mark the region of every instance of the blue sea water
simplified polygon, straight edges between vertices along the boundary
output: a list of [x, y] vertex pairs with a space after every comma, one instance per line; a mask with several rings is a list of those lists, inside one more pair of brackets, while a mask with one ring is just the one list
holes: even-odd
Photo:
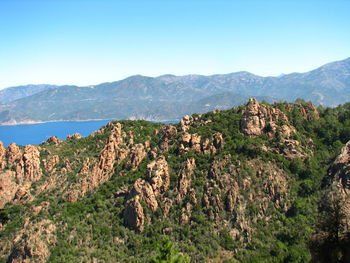
[[48, 137], [52, 136], [56, 136], [61, 139], [65, 139], [69, 135], [80, 132], [81, 136], [87, 136], [96, 130], [110, 122], [112, 120], [100, 120], [96, 121], [70, 122], [52, 122], [36, 124], [21, 125], [5, 126], [0, 126], [0, 141], [2, 141], [6, 148], [10, 143], [14, 142], [19, 145], [35, 144], [39, 144], [47, 140]]
[[[97, 121], [85, 121], [77, 122], [71, 121], [67, 122], [52, 122], [36, 124], [19, 125], [7, 126], [0, 126], [0, 141], [2, 141], [6, 148], [10, 143], [14, 142], [19, 145], [35, 144], [39, 144], [47, 140], [47, 138], [51, 136], [55, 136], [61, 139], [66, 139], [67, 135], [71, 135], [75, 133], [79, 133], [82, 137], [90, 135], [93, 132], [110, 122], [112, 120], [99, 120]], [[174, 123], [178, 121], [167, 121], [163, 123]]]

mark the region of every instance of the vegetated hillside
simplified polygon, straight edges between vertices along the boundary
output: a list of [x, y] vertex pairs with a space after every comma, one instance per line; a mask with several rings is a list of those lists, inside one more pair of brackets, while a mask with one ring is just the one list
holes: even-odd
[[[310, 72], [289, 74], [278, 77], [260, 77], [245, 71], [234, 73], [208, 76], [194, 75], [181, 76], [165, 75], [156, 78], [137, 75], [119, 81], [86, 87], [68, 86], [60, 86], [44, 90], [35, 94], [28, 92], [28, 96], [22, 96], [13, 101], [13, 96], [1, 99], [5, 102], [0, 109], [0, 123], [15, 123], [31, 121], [87, 120], [92, 119], [119, 119], [140, 118], [150, 120], [172, 120], [181, 118], [185, 114], [202, 113], [213, 109], [214, 105], [221, 109], [227, 109], [234, 106], [251, 96], [264, 97], [271, 101], [281, 100], [290, 102], [298, 98], [309, 100], [318, 105], [333, 106], [350, 101], [350, 57], [348, 59], [327, 64]], [[6, 89], [0, 92], [8, 94], [24, 90], [17, 88]], [[202, 101], [209, 101], [205, 105]]]
[[178, 124], [168, 125], [143, 121], [114, 121], [84, 139], [76, 134], [63, 141], [51, 136], [45, 144], [21, 146], [12, 144], [6, 149], [0, 145], [0, 262], [292, 262], [349, 262], [349, 201], [347, 197], [349, 187], [350, 143], [343, 147], [350, 138], [350, 104], [329, 108], [315, 107], [303, 101], [293, 104], [281, 103], [269, 104], [250, 99], [246, 105], [232, 109], [185, 116]]
[[40, 85], [29, 85], [12, 87], [1, 90], [0, 91], [0, 104], [6, 103], [19, 99], [30, 96], [34, 94], [38, 93], [44, 90], [58, 87], [55, 85], [42, 84]]

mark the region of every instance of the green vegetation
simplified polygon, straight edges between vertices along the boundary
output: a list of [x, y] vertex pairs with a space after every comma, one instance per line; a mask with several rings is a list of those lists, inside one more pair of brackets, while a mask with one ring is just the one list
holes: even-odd
[[[0, 221], [4, 228], [0, 233], [0, 240], [10, 240], [21, 227], [24, 217], [35, 223], [42, 218], [50, 219], [56, 226], [56, 244], [50, 248], [49, 262], [184, 262], [227, 262], [262, 263], [309, 262], [321, 245], [311, 243], [316, 228], [333, 221], [336, 211], [325, 212], [319, 209], [323, 195], [328, 186], [328, 170], [341, 148], [350, 138], [350, 103], [333, 108], [318, 107], [320, 118], [311, 115], [306, 117], [301, 114], [297, 104], [275, 103], [273, 106], [285, 112], [290, 122], [298, 131], [292, 136], [304, 149], [307, 158], [288, 158], [279, 152], [285, 148], [278, 135], [272, 138], [266, 134], [273, 129], [269, 125], [264, 134], [253, 138], [243, 135], [240, 131], [243, 107], [218, 112], [209, 112], [200, 117], [201, 123], [212, 120], [204, 125], [192, 125], [188, 133], [196, 133], [211, 140], [216, 132], [222, 133], [225, 145], [213, 155], [197, 153], [192, 149], [185, 153], [179, 154], [180, 141], [183, 133], [179, 132], [173, 138], [168, 150], [163, 154], [168, 162], [171, 182], [165, 197], [174, 201], [168, 217], [163, 217], [164, 204], [160, 202], [160, 209], [153, 212], [142, 203], [148, 221], [142, 234], [125, 226], [123, 215], [127, 195], [117, 194], [120, 189], [131, 188], [137, 178], [145, 178], [147, 165], [152, 157], [146, 156], [137, 169], [127, 169], [124, 161], [115, 167], [114, 175], [107, 182], [74, 203], [64, 201], [62, 188], [55, 188], [41, 194], [31, 203], [24, 206], [8, 205], [0, 211]], [[59, 156], [61, 162], [56, 166], [57, 171], [65, 167], [64, 159], [77, 163], [67, 175], [68, 184], [77, 182], [84, 157], [97, 158], [107, 141], [111, 129], [105, 127], [99, 135], [64, 141], [59, 147], [43, 144], [42, 158], [46, 157], [45, 149]], [[181, 223], [181, 212], [190, 199], [188, 195], [183, 203], [176, 202], [179, 174], [185, 161], [194, 157], [196, 165], [191, 183], [197, 202], [192, 202], [191, 219], [189, 224]], [[154, 130], [160, 130], [163, 124], [140, 121], [121, 121], [124, 132], [133, 131], [135, 144], [150, 141], [150, 148], [159, 148], [161, 135]], [[235, 181], [240, 188], [234, 209], [229, 210], [229, 194], [225, 189]], [[30, 206], [39, 204], [49, 200], [50, 208], [37, 214], [28, 211]], [[52, 174], [45, 172], [43, 177], [33, 185], [38, 186]], [[0, 262], [6, 262], [7, 255], [1, 255]], [[209, 208], [204, 199], [205, 195], [209, 195]], [[275, 150], [262, 150], [263, 145]], [[334, 240], [331, 232], [335, 229], [326, 229]], [[340, 246], [348, 243], [342, 239]], [[271, 198], [264, 203], [262, 198]], [[178, 132], [181, 124], [176, 124]], [[281, 186], [287, 183], [286, 190]], [[262, 168], [263, 172], [259, 173], [258, 168]], [[277, 180], [275, 184], [271, 177]]]

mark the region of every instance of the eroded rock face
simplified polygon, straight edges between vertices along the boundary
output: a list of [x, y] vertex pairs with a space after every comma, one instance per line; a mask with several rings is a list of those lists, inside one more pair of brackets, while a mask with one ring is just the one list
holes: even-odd
[[9, 256], [7, 262], [16, 263], [35, 262], [42, 263], [47, 262], [50, 255], [50, 249], [56, 242], [56, 234], [55, 236], [56, 227], [49, 219], [45, 219], [36, 223], [32, 223], [27, 219], [24, 224], [23, 229], [18, 232], [13, 242], [13, 247]]
[[201, 149], [202, 147], [202, 152], [205, 154], [214, 154], [216, 153], [216, 149], [214, 145], [212, 144], [208, 138], [207, 138], [202, 142]]
[[224, 139], [222, 134], [218, 132], [216, 133], [214, 133], [213, 138], [214, 136], [213, 143], [215, 148], [222, 148], [224, 145]]
[[53, 171], [55, 167], [59, 162], [59, 157], [57, 155], [53, 155], [48, 158], [48, 160], [43, 160], [43, 165], [46, 171], [51, 172]]
[[78, 172], [83, 175], [88, 175], [90, 172], [90, 167], [91, 163], [89, 158], [85, 158], [87, 159], [84, 159], [81, 170]]
[[320, 118], [318, 110], [317, 110], [311, 102], [309, 102], [305, 105], [303, 105], [302, 110], [302, 114], [309, 120], [311, 120], [313, 118], [319, 119]]
[[134, 183], [134, 185], [132, 193], [140, 196], [140, 199], [145, 202], [148, 207], [153, 211], [156, 211], [158, 208], [158, 202], [156, 198], [156, 195], [151, 184], [147, 181], [144, 180], [140, 178]]
[[51, 136], [47, 139], [46, 143], [48, 144], [59, 145], [61, 142], [62, 141], [55, 136]]
[[6, 150], [2, 142], [0, 140], [0, 169], [4, 169], [6, 165], [5, 156], [6, 154]]
[[164, 156], [160, 156], [156, 161], [154, 161], [147, 165], [147, 170], [146, 177], [149, 182], [151, 185], [156, 196], [158, 196], [163, 193], [167, 191], [170, 184], [170, 178], [168, 164]]
[[192, 205], [190, 203], [186, 203], [185, 207], [183, 209], [182, 207], [181, 214], [181, 218], [180, 222], [183, 224], [188, 224], [190, 221], [192, 210]]
[[137, 144], [133, 146], [130, 152], [130, 158], [127, 164], [127, 167], [132, 169], [136, 169], [145, 157], [146, 157], [147, 153], [143, 144]]
[[214, 134], [212, 139], [207, 138], [203, 140], [202, 139], [200, 135], [196, 133], [192, 134], [188, 133], [189, 132], [184, 132], [179, 148], [179, 152], [181, 153], [185, 153], [189, 151], [191, 149], [195, 151], [197, 153], [203, 152], [205, 154], [214, 154], [218, 151], [216, 150], [224, 146], [224, 141], [223, 137], [221, 133], [216, 133]]
[[247, 104], [244, 110], [242, 119], [241, 124], [241, 131], [245, 134], [249, 136], [258, 136], [264, 133], [275, 132], [278, 122], [281, 122], [287, 124], [289, 123], [287, 116], [283, 112], [278, 109], [261, 104], [254, 98], [251, 98]]
[[343, 219], [341, 223], [342, 227], [343, 234], [350, 229], [350, 197], [349, 199], [350, 191], [350, 140], [343, 148], [340, 154], [336, 159], [334, 163], [331, 168], [330, 176], [332, 181], [332, 190], [328, 196], [331, 201], [340, 204], [340, 212], [343, 216]]
[[124, 218], [126, 223], [129, 227], [138, 231], [141, 232], [144, 230], [144, 224], [145, 218], [144, 214], [143, 209], [139, 201], [140, 197], [141, 196], [137, 195], [135, 197], [127, 201], [126, 206], [124, 213]]
[[24, 172], [25, 176], [24, 180], [33, 182], [38, 180], [40, 179], [42, 175], [42, 171], [40, 165], [40, 153], [36, 146], [31, 145], [27, 145], [24, 149], [23, 159], [24, 161]]
[[191, 184], [193, 174], [193, 170], [196, 168], [195, 159], [193, 158], [189, 159], [187, 159], [185, 165], [179, 174], [179, 182], [178, 189], [177, 202], [181, 203], [187, 194]]
[[119, 123], [110, 123], [106, 126], [111, 129], [111, 133], [108, 139], [106, 144], [101, 152], [99, 156], [98, 161], [87, 159], [84, 160], [82, 169], [80, 170], [80, 174], [85, 175], [79, 179], [78, 185], [72, 185], [66, 194], [66, 200], [69, 202], [74, 202], [87, 193], [108, 180], [112, 175], [114, 171], [114, 166], [118, 161], [120, 157], [121, 148], [124, 144], [124, 138], [122, 132], [122, 125]]
[[65, 138], [68, 140], [75, 139], [80, 139], [81, 137], [82, 136], [78, 133], [74, 133], [73, 135], [69, 135]]
[[161, 139], [160, 141], [160, 145], [159, 146], [161, 150], [166, 151], [168, 150], [170, 144], [174, 137], [177, 133], [177, 130], [175, 126], [171, 125], [166, 125], [162, 127], [158, 133]]
[[[157, 210], [159, 206], [158, 200], [168, 189], [170, 182], [170, 178], [168, 168], [168, 164], [163, 156], [161, 156], [156, 160], [151, 162], [147, 167], [146, 178], [145, 180], [141, 178], [137, 179], [135, 183], [129, 194], [131, 199], [127, 201], [126, 208], [124, 215], [124, 219], [129, 226], [141, 232], [143, 229], [144, 220], [140, 220], [136, 218], [145, 218], [139, 214], [140, 210], [137, 204], [141, 199], [153, 212]], [[142, 225], [135, 224], [135, 222], [142, 222]]]
[[190, 128], [190, 126], [193, 121], [193, 117], [188, 115], [186, 115], [181, 119], [180, 123], [182, 131], [187, 132]]
[[7, 170], [3, 172], [0, 172], [0, 209], [2, 209], [5, 205], [7, 203], [13, 200], [17, 191], [18, 187], [18, 185], [14, 182], [15, 176], [14, 172]]
[[227, 198], [227, 210], [231, 212], [233, 212], [236, 204], [238, 200], [239, 194], [239, 187], [237, 182], [235, 181], [230, 187], [228, 191]]
[[22, 181], [23, 180], [24, 166], [23, 160], [22, 157], [23, 157], [22, 153], [20, 149], [15, 143], [11, 143], [8, 147], [6, 153], [7, 160], [10, 167], [14, 167], [18, 181]]

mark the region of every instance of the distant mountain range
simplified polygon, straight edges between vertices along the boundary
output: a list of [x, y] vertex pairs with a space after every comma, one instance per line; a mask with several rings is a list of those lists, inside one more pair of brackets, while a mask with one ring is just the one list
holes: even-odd
[[136, 75], [119, 81], [84, 87], [72, 86], [40, 85], [30, 85], [7, 88], [0, 91], [0, 123], [5, 124], [69, 120], [110, 119], [176, 120], [185, 114], [199, 113], [217, 109], [225, 109], [242, 104], [251, 96], [270, 102], [278, 100], [293, 101], [298, 98], [309, 100], [318, 105], [333, 106], [350, 101], [350, 58], [344, 60], [330, 63], [309, 72], [287, 74], [276, 77], [262, 77], [246, 72], [238, 72], [234, 73], [208, 76], [196, 75], [177, 76], [171, 75], [163, 75], [155, 78]]

